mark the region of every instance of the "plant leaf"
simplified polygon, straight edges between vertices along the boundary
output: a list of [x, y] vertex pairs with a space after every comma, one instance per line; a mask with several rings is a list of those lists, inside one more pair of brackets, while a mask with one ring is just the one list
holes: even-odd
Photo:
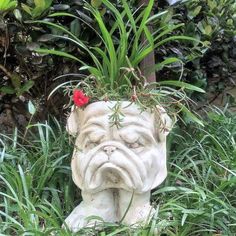
[[91, 0], [91, 5], [96, 8], [97, 8], [102, 4], [102, 0]]
[[28, 6], [27, 5], [22, 3], [21, 5], [22, 9], [30, 15], [32, 16], [32, 8]]
[[29, 100], [28, 105], [28, 112], [32, 115], [34, 115], [36, 111], [36, 107], [34, 105], [31, 100]]
[[2, 86], [0, 89], [1, 92], [7, 94], [15, 94], [16, 93], [15, 89], [9, 86]]
[[188, 110], [186, 106], [181, 103], [177, 103], [177, 105], [181, 110], [182, 114], [183, 112], [189, 120], [195, 122], [204, 127], [204, 125], [202, 121], [198, 118], [191, 112]]
[[168, 80], [166, 81], [162, 81], [158, 82], [158, 84], [163, 85], [170, 85], [183, 88], [186, 89], [199, 92], [201, 93], [205, 93], [206, 92], [202, 89], [198, 87], [185, 82], [172, 80]]
[[29, 91], [29, 89], [33, 87], [34, 83], [34, 81], [32, 80], [28, 80], [20, 89], [20, 90], [22, 93], [25, 92]]
[[13, 85], [15, 89], [19, 89], [21, 85], [21, 78], [18, 74], [14, 73], [13, 73], [11, 77], [10, 77], [12, 84]]
[[80, 60], [74, 56], [68, 53], [56, 50], [50, 49], [52, 50], [48, 49], [36, 49], [35, 51], [39, 53], [46, 54], [51, 54], [64, 57], [75, 60], [81, 62], [81, 60]]
[[80, 29], [81, 29], [80, 23], [78, 19], [74, 19], [70, 24], [70, 29], [73, 34], [78, 37], [80, 33]]

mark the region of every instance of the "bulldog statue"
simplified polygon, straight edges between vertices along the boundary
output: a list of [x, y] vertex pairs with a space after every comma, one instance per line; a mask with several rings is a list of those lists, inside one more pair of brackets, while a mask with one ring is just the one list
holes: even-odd
[[157, 107], [154, 112], [148, 111], [141, 111], [137, 105], [129, 102], [121, 102], [120, 109], [122, 116], [119, 126], [113, 124], [111, 120], [113, 108], [118, 102], [106, 102], [101, 101], [90, 104], [84, 110], [76, 108], [71, 113], [67, 121], [67, 128], [68, 132], [76, 137], [75, 146], [71, 164], [73, 180], [77, 186], [81, 189], [83, 201], [79, 204], [65, 220], [65, 224], [71, 231], [76, 232], [81, 228], [88, 225], [88, 216], [99, 216], [106, 222], [122, 222], [129, 225], [146, 221], [152, 215], [154, 210], [150, 204], [150, 191], [162, 183], [167, 174], [166, 161], [166, 137], [170, 130], [172, 122], [162, 107]]

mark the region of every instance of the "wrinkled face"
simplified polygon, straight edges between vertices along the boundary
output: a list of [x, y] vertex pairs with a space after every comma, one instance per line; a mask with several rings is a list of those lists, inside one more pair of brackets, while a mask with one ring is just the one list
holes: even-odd
[[147, 191], [160, 184], [166, 178], [166, 156], [165, 139], [157, 139], [158, 134], [156, 133], [155, 120], [154, 114], [146, 112], [142, 112], [134, 105], [122, 109], [124, 116], [120, 124], [119, 128], [111, 124], [111, 119], [112, 111], [106, 103], [102, 102], [98, 102], [90, 105], [83, 111], [79, 114], [74, 115], [79, 125], [79, 133], [76, 139], [76, 143], [72, 161], [72, 168], [73, 178], [76, 184], [84, 190], [96, 192], [109, 188], [120, 188], [141, 193]]

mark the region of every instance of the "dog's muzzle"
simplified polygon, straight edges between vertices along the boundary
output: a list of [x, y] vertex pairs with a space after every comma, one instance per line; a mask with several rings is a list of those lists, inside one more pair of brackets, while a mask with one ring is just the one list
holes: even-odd
[[78, 153], [77, 157], [79, 162], [79, 171], [82, 178], [82, 184], [84, 189], [92, 191], [105, 189], [110, 188], [122, 188], [130, 191], [130, 190], [134, 189], [138, 191], [143, 188], [144, 182], [147, 177], [147, 172], [143, 162], [141, 161], [139, 156], [127, 148], [126, 146], [119, 142], [112, 141], [108, 141], [102, 143], [86, 153]]

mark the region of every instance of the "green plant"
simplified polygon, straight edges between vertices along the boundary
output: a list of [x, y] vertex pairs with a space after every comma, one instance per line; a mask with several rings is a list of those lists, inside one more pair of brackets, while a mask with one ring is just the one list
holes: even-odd
[[[29, 125], [27, 138], [31, 137], [33, 141], [31, 142], [23, 137], [24, 146], [19, 142], [22, 142], [21, 137], [16, 130], [12, 138], [1, 135], [1, 141], [3, 138], [5, 142], [1, 142], [5, 148], [1, 149], [0, 180], [0, 197], [1, 201], [0, 206], [0, 233], [11, 235], [16, 234], [18, 235], [28, 233], [33, 235], [41, 232], [47, 234], [51, 232], [56, 232], [61, 226], [63, 211], [68, 211], [70, 208], [75, 196], [71, 183], [70, 176], [70, 172], [68, 158], [71, 152], [65, 142], [66, 137], [56, 119], [54, 125], [54, 131], [47, 123], [43, 124]], [[43, 229], [46, 223], [47, 227], [45, 230]], [[64, 189], [63, 194], [59, 189]], [[62, 206], [62, 201], [66, 204]]]
[[[180, 23], [185, 23], [185, 27], [180, 29], [183, 34], [189, 36], [194, 37], [206, 43], [208, 46], [207, 50], [202, 50], [196, 44], [193, 52], [187, 43], [179, 43], [171, 44], [161, 48], [156, 54], [157, 60], [159, 60], [167, 55], [178, 55], [182, 60], [185, 65], [183, 76], [183, 80], [211, 92], [215, 94], [220, 93], [228, 86], [234, 86], [235, 70], [235, 46], [236, 24], [236, 5], [234, 0], [212, 0], [206, 1], [202, 0], [198, 1], [192, 0], [194, 1], [182, 1], [182, 3], [171, 7], [166, 23], [168, 23], [168, 21]], [[172, 66], [161, 71], [158, 77], [163, 79], [175, 77], [180, 68], [176, 66]], [[193, 98], [205, 100], [207, 98], [202, 94], [193, 93]], [[167, 6], [162, 3], [158, 6], [162, 9], [165, 10]]]
[[[0, 98], [0, 121], [0, 131], [9, 133], [12, 126], [16, 126], [20, 129], [24, 129], [27, 124], [27, 119], [30, 119], [26, 108], [28, 100], [31, 100], [39, 104], [39, 110], [44, 109], [44, 113], [37, 112], [37, 113], [33, 120], [37, 120], [44, 119], [43, 116], [47, 117], [46, 110], [52, 110], [48, 107], [55, 107], [54, 105], [56, 101], [59, 108], [60, 106], [58, 101], [56, 98], [47, 102], [45, 98], [56, 82], [53, 82], [51, 74], [58, 75], [68, 68], [76, 67], [76, 65], [71, 66], [71, 62], [63, 64], [59, 71], [53, 64], [58, 64], [58, 58], [52, 57], [44, 57], [32, 52], [32, 48], [43, 42], [38, 40], [41, 36], [44, 37], [46, 33], [51, 33], [51, 29], [44, 26], [42, 27], [33, 27], [25, 22], [29, 20], [42, 18], [47, 16], [48, 12], [52, 12], [53, 8], [48, 8], [39, 16], [32, 16], [25, 12], [22, 7], [25, 4], [31, 6], [32, 1], [21, 1], [16, 6], [16, 8], [8, 8], [9, 10], [0, 13]], [[50, 46], [58, 45], [57, 42], [51, 42]], [[1, 1], [1, 4], [5, 4], [9, 1]], [[11, 120], [7, 114], [9, 109]], [[6, 117], [6, 123], [3, 122], [5, 115]], [[43, 3], [43, 1], [39, 1], [38, 5]], [[57, 108], [53, 111], [57, 114]], [[61, 101], [61, 105], [66, 102]]]
[[4, 66], [0, 64], [0, 70], [1, 70], [7, 75], [11, 82], [11, 84], [9, 85], [5, 85], [1, 87], [0, 86], [0, 90], [2, 93], [9, 94], [16, 94], [17, 97], [21, 96], [24, 93], [28, 91], [34, 85], [34, 81], [30, 80], [26, 81], [23, 83], [21, 81], [21, 76], [17, 73], [12, 73], [8, 71], [7, 70]]
[[[59, 29], [46, 24], [29, 25], [28, 20], [38, 19], [50, 21], [62, 26], [71, 32], [85, 44], [90, 47], [100, 47], [105, 53], [104, 46], [99, 37], [100, 30], [90, 11], [84, 7], [87, 1], [69, 1], [65, 2], [54, 0], [50, 8], [45, 9], [40, 16], [34, 17], [23, 10], [22, 4], [35, 8], [34, 1], [23, 0], [13, 9], [3, 12], [4, 20], [0, 27], [0, 63], [12, 74], [17, 74], [21, 83], [19, 90], [30, 80], [28, 89], [19, 92], [17, 97], [17, 90], [13, 85], [10, 77], [0, 70], [0, 78], [1, 100], [0, 109], [5, 111], [5, 104], [11, 106], [14, 117], [18, 109], [17, 105], [22, 102], [21, 98], [25, 96], [25, 108], [29, 99], [39, 101], [41, 109], [45, 111], [38, 114], [35, 119], [45, 119], [44, 114], [52, 113], [59, 118], [63, 105], [68, 102], [67, 97], [62, 98], [62, 90], [49, 100], [45, 99], [58, 84], [68, 81], [69, 76], [60, 76], [70, 73], [70, 78], [80, 74], [79, 68], [82, 66], [80, 62], [50, 54], [38, 54], [33, 52], [34, 48], [54, 49], [71, 54], [82, 61], [90, 65], [95, 65], [86, 52], [71, 41], [60, 38], [55, 38], [54, 35], [67, 36], [67, 34]], [[234, 86], [235, 70], [235, 44], [234, 40], [235, 30], [235, 5], [234, 0], [214, 0], [214, 7], [209, 8], [210, 1], [184, 1], [171, 7], [163, 1], [158, 2], [158, 6], [154, 6], [154, 13], [163, 13], [150, 23], [155, 31], [165, 29], [172, 25], [184, 24], [183, 26], [169, 32], [168, 36], [184, 35], [198, 39], [198, 41], [180, 40], [172, 40], [162, 45], [155, 50], [156, 62], [160, 65], [156, 67], [158, 81], [165, 80], [175, 80], [181, 76], [181, 80], [206, 90], [207, 89], [215, 96], [228, 86]], [[99, 1], [91, 1], [94, 7], [98, 7], [101, 11], [101, 17], [109, 31], [115, 23], [114, 13], [107, 8], [103, 4], [99, 5]], [[129, 1], [130, 12], [135, 12], [134, 19], [142, 12], [134, 1]], [[203, 99], [207, 97], [202, 93], [186, 90], [188, 96], [194, 99]], [[119, 44], [119, 30], [115, 30], [112, 35], [116, 48]], [[62, 16], [47, 16], [59, 11], [68, 13], [78, 17]], [[111, 2], [121, 14], [124, 10], [119, 0]], [[207, 35], [204, 31], [209, 32], [209, 24], [212, 29], [211, 34]], [[200, 41], [205, 42], [209, 47], [202, 47]], [[178, 61], [170, 63], [171, 58], [178, 58]], [[124, 22], [129, 22], [127, 16], [123, 16]], [[20, 110], [24, 116], [27, 111], [21, 108]], [[113, 91], [113, 99], [117, 98], [115, 91]], [[93, 51], [96, 56], [101, 60], [98, 53]], [[52, 79], [59, 76], [60, 80]], [[72, 85], [77, 85], [75, 80]], [[4, 4], [8, 1], [0, 1]], [[97, 35], [93, 28], [97, 29]], [[162, 63], [165, 59], [168, 63]], [[83, 71], [86, 75], [89, 71]], [[132, 30], [130, 36], [134, 35]]]
[[1, 0], [0, 3], [0, 19], [3, 16], [9, 11], [15, 8], [16, 8], [17, 4], [17, 1], [13, 0]]
[[21, 5], [22, 9], [30, 15], [33, 19], [42, 16], [45, 12], [46, 11], [48, 10], [52, 3], [52, 0], [34, 0], [34, 6], [30, 7], [32, 6], [27, 5], [22, 3]]
[[[163, 26], [152, 33], [149, 31], [148, 24], [158, 21], [158, 18], [168, 12], [162, 12], [151, 16], [151, 11], [153, 7], [154, 1], [149, 1], [149, 4], [142, 10], [132, 11], [125, 0], [122, 1], [122, 11], [120, 12], [115, 8], [113, 4], [106, 0], [102, 1], [104, 7], [103, 10], [85, 3], [85, 8], [90, 12], [96, 24], [93, 29], [100, 39], [99, 46], [90, 47], [65, 27], [61, 25], [46, 21], [34, 21], [33, 23], [45, 24], [59, 30], [66, 35], [54, 35], [55, 38], [62, 39], [72, 42], [88, 54], [93, 62], [82, 61], [77, 57], [64, 51], [41, 48], [35, 51], [39, 53], [52, 54], [75, 60], [81, 64], [80, 71], [88, 71], [89, 75], [84, 79], [80, 81], [66, 82], [61, 85], [66, 88], [66, 92], [70, 97], [72, 91], [68, 89], [72, 82], [75, 86], [84, 88], [87, 95], [91, 96], [91, 101], [104, 100], [118, 100], [127, 99], [137, 103], [145, 109], [154, 107], [158, 104], [161, 104], [168, 109], [174, 107], [184, 112], [190, 119], [202, 123], [180, 102], [189, 100], [186, 95], [184, 89], [201, 92], [205, 92], [199, 88], [180, 81], [163, 81], [159, 83], [148, 84], [145, 77], [143, 76], [138, 67], [140, 62], [153, 50], [169, 42], [181, 40], [202, 43], [194, 38], [182, 35], [170, 36], [173, 31], [183, 26], [183, 24], [168, 24]], [[158, 69], [173, 63], [182, 62], [177, 57], [166, 58], [166, 59], [153, 67], [146, 68], [147, 71]], [[109, 27], [104, 21], [104, 8], [110, 11], [115, 20], [114, 26]], [[71, 17], [85, 22], [81, 17], [63, 12], [50, 14], [49, 17]], [[181, 89], [173, 89], [168, 87], [173, 86]], [[143, 37], [147, 38], [145, 42], [140, 39]], [[130, 99], [135, 97], [135, 101]], [[172, 110], [172, 114], [177, 113]]]
[[[168, 143], [169, 151], [168, 168], [169, 172], [165, 183], [152, 193], [152, 203], [157, 206], [156, 214], [149, 224], [144, 225], [133, 228], [118, 224], [110, 224], [105, 222], [99, 230], [88, 228], [83, 229], [75, 235], [90, 235], [109, 236], [116, 235], [139, 236], [161, 235], [204, 236], [216, 234], [234, 236], [236, 232], [236, 203], [235, 199], [236, 189], [236, 144], [236, 118], [234, 114], [214, 108], [212, 108], [206, 115], [204, 120], [205, 128], [203, 129], [196, 124], [191, 124], [184, 129], [177, 126], [170, 136]], [[64, 236], [73, 234], [61, 228], [62, 223], [66, 216], [80, 200], [80, 195], [76, 190], [71, 179], [70, 160], [72, 150], [68, 144], [68, 136], [58, 122], [56, 120], [50, 122], [32, 125], [28, 129], [27, 138], [22, 145], [22, 139], [20, 133], [16, 130], [12, 136], [0, 135], [0, 233], [4, 235], [48, 235], [52, 234]]]
[[[159, 224], [168, 235], [212, 235], [216, 234], [225, 235], [235, 235], [236, 231], [235, 219], [236, 215], [235, 189], [236, 185], [235, 179], [236, 175], [236, 152], [235, 143], [236, 137], [235, 114], [212, 107], [205, 117], [205, 129], [193, 126], [188, 127], [188, 132], [178, 127], [169, 140], [171, 161], [169, 167], [169, 176], [164, 187], [154, 192], [154, 196], [159, 196], [158, 200], [163, 203], [160, 207], [160, 219], [163, 224]], [[172, 199], [166, 202], [165, 198]]]

